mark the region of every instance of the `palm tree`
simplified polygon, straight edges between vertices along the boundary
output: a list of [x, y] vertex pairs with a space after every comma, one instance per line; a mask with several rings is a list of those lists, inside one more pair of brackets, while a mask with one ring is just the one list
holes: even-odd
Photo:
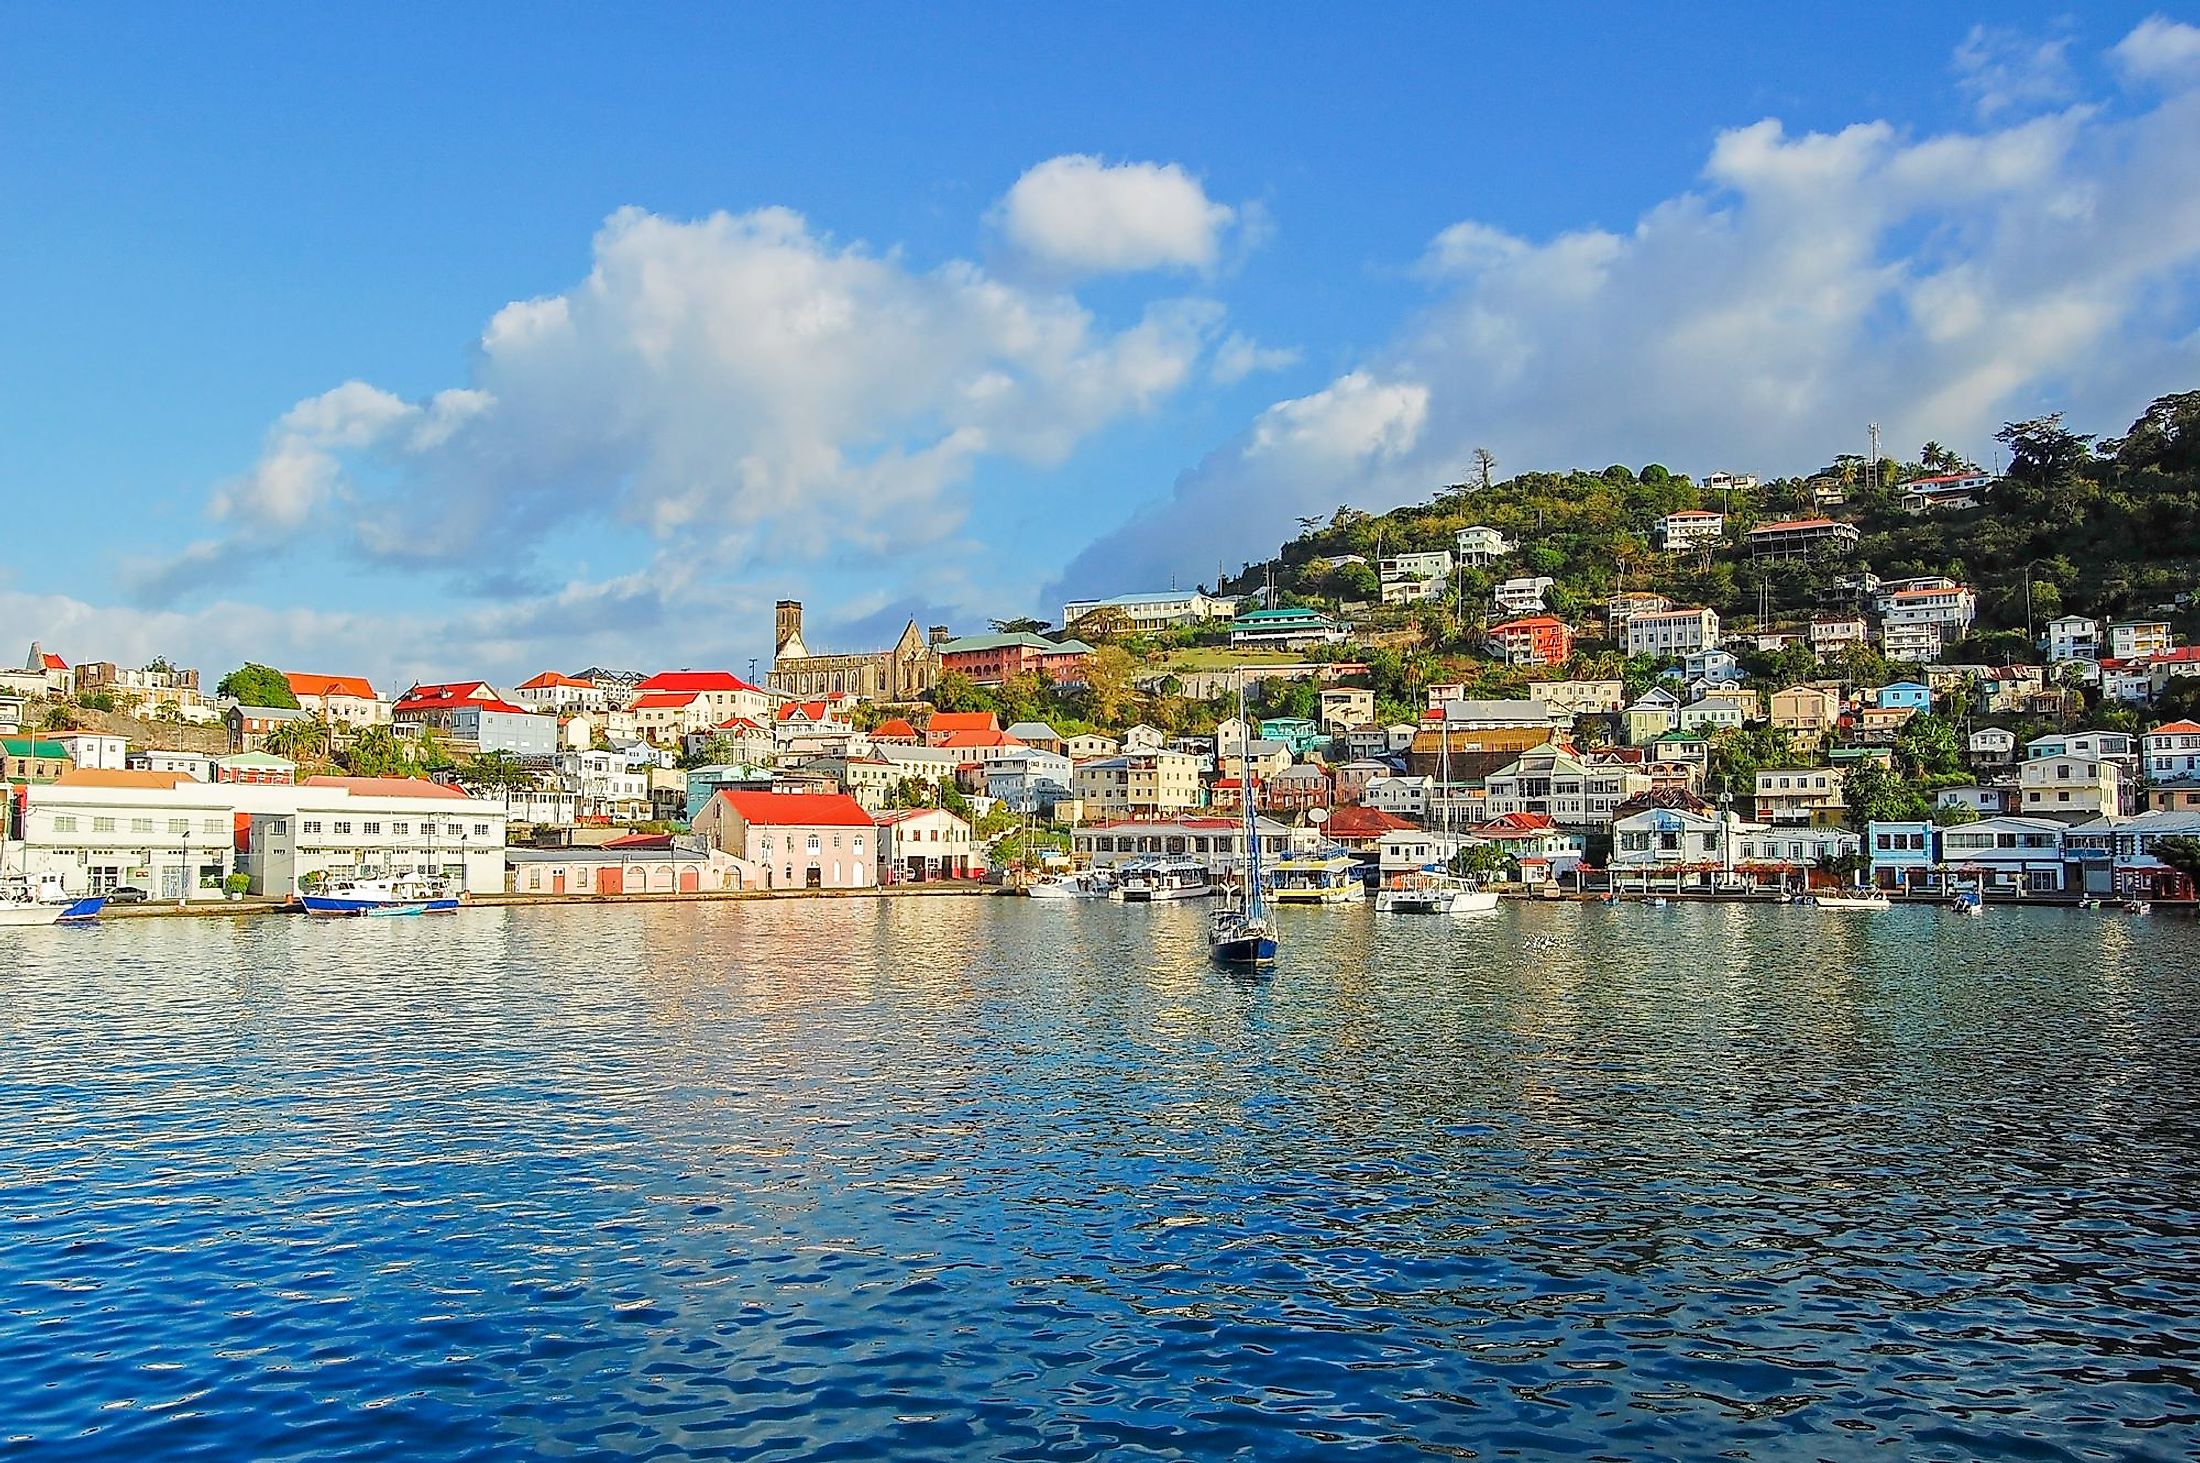
[[283, 722], [271, 731], [266, 742], [268, 751], [295, 761], [303, 761], [324, 755], [331, 741], [331, 729], [327, 723], [316, 718], [301, 718]]

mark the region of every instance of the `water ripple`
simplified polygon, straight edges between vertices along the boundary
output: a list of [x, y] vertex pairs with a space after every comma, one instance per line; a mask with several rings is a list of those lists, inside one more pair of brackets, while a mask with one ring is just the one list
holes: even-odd
[[478, 911], [433, 922], [168, 921], [13, 935], [0, 995], [0, 1438], [89, 1457], [1295, 1458], [1337, 1449], [1444, 1457], [2189, 1457], [2200, 1444], [2199, 935], [2190, 924], [2004, 910], [1979, 923], [1918, 909], [1859, 919], [1793, 909], [1518, 907], [1458, 925], [1377, 921], [1365, 910], [1286, 912], [1286, 958], [1272, 986], [1209, 971], [1198, 911], [960, 901]]

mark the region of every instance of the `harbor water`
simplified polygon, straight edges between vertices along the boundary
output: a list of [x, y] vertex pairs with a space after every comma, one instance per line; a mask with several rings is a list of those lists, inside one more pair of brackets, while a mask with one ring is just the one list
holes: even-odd
[[1367, 906], [1283, 911], [1276, 977], [1256, 984], [1206, 964], [1204, 907], [959, 899], [490, 909], [407, 921], [173, 920], [3, 933], [0, 990], [0, 1449], [69, 1458], [1290, 1458], [1299, 1456], [2186, 1458], [2200, 1445], [2200, 932], [2189, 919], [1995, 907], [1985, 919], [1737, 905], [1520, 905], [1452, 920], [1378, 916]]

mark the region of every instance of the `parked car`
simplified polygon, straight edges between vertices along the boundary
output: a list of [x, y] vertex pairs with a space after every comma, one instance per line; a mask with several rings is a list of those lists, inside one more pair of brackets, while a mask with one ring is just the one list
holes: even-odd
[[133, 886], [120, 886], [108, 892], [106, 897], [108, 902], [116, 904], [130, 904], [146, 902], [149, 897], [148, 891], [141, 887]]

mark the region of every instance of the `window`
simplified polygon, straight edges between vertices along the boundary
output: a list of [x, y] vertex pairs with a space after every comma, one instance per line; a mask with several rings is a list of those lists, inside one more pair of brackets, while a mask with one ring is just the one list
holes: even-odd
[[392, 825], [392, 833], [396, 836], [405, 836], [410, 834], [410, 823], [405, 821], [394, 821]]
[[219, 835], [225, 832], [225, 820], [218, 817], [211, 817], [203, 821], [203, 831], [212, 835]]
[[167, 820], [167, 832], [172, 835], [184, 835], [190, 832], [190, 824], [188, 818], [176, 818]]
[[473, 827], [474, 836], [478, 838], [488, 836], [490, 829], [488, 824], [484, 823], [476, 823]]
[[145, 817], [131, 819], [131, 832], [136, 833], [149, 833], [153, 831], [153, 819]]
[[821, 851], [821, 840], [818, 834], [813, 833], [806, 836], [806, 853], [816, 854]]
[[57, 815], [53, 820], [53, 832], [58, 833], [72, 833], [77, 831], [78, 821], [74, 815]]
[[352, 830], [352, 824], [347, 820], [338, 820], [333, 823], [333, 833], [340, 835], [349, 835]]
[[322, 824], [320, 820], [302, 820], [301, 825], [301, 832], [305, 834], [318, 834], [322, 832]]
[[367, 821], [361, 824], [362, 833], [368, 835], [379, 835], [381, 831], [381, 825], [379, 821]]

